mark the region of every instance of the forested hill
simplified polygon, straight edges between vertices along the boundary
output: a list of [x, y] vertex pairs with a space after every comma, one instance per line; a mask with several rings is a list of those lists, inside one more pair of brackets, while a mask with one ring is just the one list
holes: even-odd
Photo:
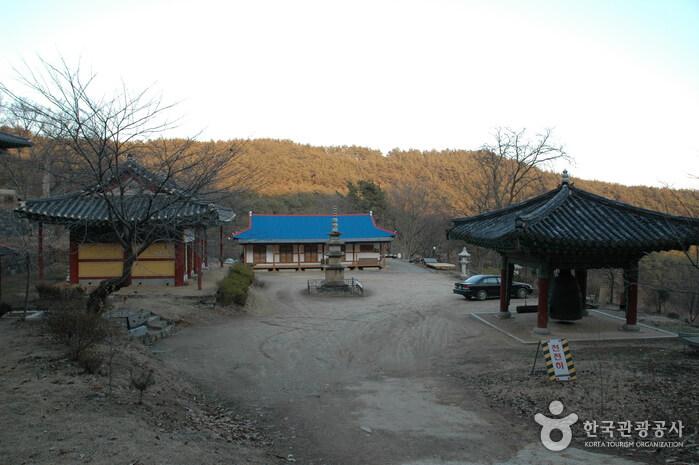
[[[385, 156], [378, 151], [359, 146], [325, 147], [300, 144], [285, 140], [256, 139], [239, 142], [243, 153], [232, 166], [232, 176], [245, 178], [247, 173], [255, 173], [248, 188], [266, 196], [285, 196], [290, 194], [307, 193], [330, 194], [347, 192], [347, 183], [370, 179], [388, 193], [410, 188], [424, 197], [425, 203], [450, 214], [471, 214], [475, 212], [474, 198], [479, 195], [477, 179], [480, 174], [475, 156], [478, 152], [463, 150], [423, 151], [394, 149]], [[576, 178], [573, 168], [573, 181], [578, 187], [607, 197], [650, 209], [686, 214], [686, 209], [677, 198], [692, 208], [699, 208], [699, 192], [690, 190], [672, 191], [668, 189], [638, 186], [634, 187]], [[534, 195], [536, 190], [555, 188], [561, 180], [558, 173], [545, 173], [544, 186], [538, 186], [527, 194]]]
[[[330, 211], [334, 204], [344, 209], [353, 207], [342, 202], [342, 196], [348, 193], [348, 182], [371, 181], [384, 190], [391, 205], [403, 207], [410, 203], [412, 209], [445, 217], [473, 214], [478, 212], [476, 200], [483, 195], [482, 174], [477, 157], [480, 152], [464, 150], [423, 151], [394, 149], [385, 156], [379, 151], [357, 146], [328, 147], [305, 145], [286, 140], [256, 139], [213, 142], [216, 150], [226, 150], [232, 143], [241, 150], [224, 174], [224, 184], [237, 186], [253, 194], [239, 200], [235, 208], [286, 212]], [[688, 206], [695, 215], [699, 215], [699, 191], [630, 186], [578, 179], [572, 167], [572, 179], [576, 186], [604, 196], [646, 208], [686, 215]], [[22, 150], [19, 157], [1, 157], [0, 162], [0, 187], [15, 188], [23, 199], [42, 196], [41, 176], [35, 176], [37, 164], [43, 166], [42, 156], [52, 160], [60, 159], [55, 145], [40, 137], [32, 137], [34, 147]], [[529, 197], [556, 187], [560, 181], [560, 173], [543, 173], [543, 182], [534, 184], [521, 197]], [[169, 140], [152, 143], [176, 146], [183, 141]], [[51, 190], [55, 193], [76, 188], [58, 185]], [[148, 154], [148, 148], [137, 144], [132, 150]], [[201, 143], [197, 142], [189, 149], [199, 152]]]

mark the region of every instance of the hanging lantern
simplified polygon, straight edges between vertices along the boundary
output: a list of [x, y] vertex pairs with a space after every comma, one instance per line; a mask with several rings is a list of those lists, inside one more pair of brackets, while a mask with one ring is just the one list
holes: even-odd
[[551, 319], [563, 321], [573, 321], [581, 319], [583, 315], [581, 292], [577, 281], [571, 273], [571, 269], [561, 269], [558, 275], [554, 278], [549, 299], [549, 315]]

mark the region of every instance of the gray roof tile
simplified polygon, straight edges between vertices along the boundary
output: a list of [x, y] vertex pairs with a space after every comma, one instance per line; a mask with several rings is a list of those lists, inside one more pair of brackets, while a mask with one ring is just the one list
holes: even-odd
[[663, 250], [682, 249], [699, 243], [699, 219], [676, 216], [641, 208], [599, 196], [564, 183], [559, 188], [516, 205], [475, 216], [452, 220], [453, 226], [448, 232], [449, 238], [464, 240], [473, 244], [502, 251], [522, 246], [550, 253], [565, 251], [586, 252], [609, 250], [625, 254], [644, 253]]

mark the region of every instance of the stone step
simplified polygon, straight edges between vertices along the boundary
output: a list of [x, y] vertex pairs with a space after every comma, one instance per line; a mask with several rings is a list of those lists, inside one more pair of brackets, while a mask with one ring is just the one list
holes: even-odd
[[146, 323], [149, 329], [160, 330], [164, 329], [165, 328], [171, 324], [167, 321], [162, 319], [158, 316], [155, 316], [155, 315], [148, 318], [147, 323]]
[[161, 329], [157, 330], [153, 329], [149, 329], [142, 339], [144, 344], [150, 345], [170, 335], [174, 331], [175, 325], [171, 324]]

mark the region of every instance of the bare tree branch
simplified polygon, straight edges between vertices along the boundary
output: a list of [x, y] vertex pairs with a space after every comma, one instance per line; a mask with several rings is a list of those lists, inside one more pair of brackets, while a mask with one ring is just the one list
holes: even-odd
[[534, 139], [527, 138], [526, 129], [516, 130], [508, 128], [497, 128], [494, 135], [495, 142], [491, 145], [487, 144], [483, 146], [482, 150], [477, 156], [481, 170], [477, 178], [478, 187], [482, 194], [477, 201], [477, 206], [481, 212], [505, 207], [520, 200], [533, 189], [536, 184], [543, 186], [543, 169], [550, 167], [552, 163], [558, 160], [569, 160], [573, 159], [565, 152], [563, 146], [552, 143], [552, 132], [549, 128], [536, 135]]
[[[109, 294], [129, 283], [132, 267], [139, 255], [155, 242], [175, 239], [187, 224], [182, 210], [193, 202], [204, 205], [227, 194], [226, 186], [221, 179], [227, 168], [240, 153], [239, 146], [195, 143], [194, 139], [164, 140], [162, 133], [174, 127], [174, 121], [169, 117], [175, 105], [163, 103], [150, 88], [131, 93], [123, 82], [120, 90], [110, 95], [102, 95], [97, 89], [96, 75], [83, 73], [79, 64], [72, 68], [64, 59], [55, 65], [41, 60], [40, 73], [30, 68], [19, 74], [26, 96], [15, 92], [4, 84], [0, 84], [0, 93], [12, 100], [15, 118], [24, 122], [32, 133], [60, 148], [45, 169], [54, 169], [66, 185], [78, 190], [86, 198], [99, 199], [109, 214], [104, 234], [113, 242], [120, 244], [124, 252], [123, 271], [121, 277], [104, 280], [91, 294], [89, 305], [90, 310], [100, 310]], [[88, 227], [95, 229], [95, 225], [86, 223], [72, 226], [74, 233], [87, 234]], [[155, 174], [143, 180], [144, 173], [133, 172], [142, 165]]]

